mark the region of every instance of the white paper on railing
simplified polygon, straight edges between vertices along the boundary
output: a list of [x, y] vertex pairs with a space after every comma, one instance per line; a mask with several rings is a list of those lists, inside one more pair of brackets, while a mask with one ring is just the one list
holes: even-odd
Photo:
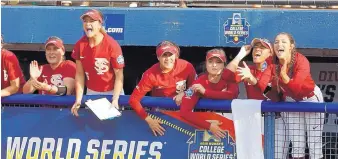
[[85, 103], [93, 112], [100, 120], [112, 119], [113, 118], [121, 116], [121, 112], [117, 111], [119, 110], [114, 107], [111, 107], [111, 103], [105, 98], [99, 98], [101, 99], [93, 100], [89, 100], [86, 102]]
[[249, 100], [233, 99], [231, 105], [233, 116], [233, 120], [235, 128], [236, 143], [236, 147], [237, 159], [264, 159], [262, 144], [261, 119], [261, 100]]

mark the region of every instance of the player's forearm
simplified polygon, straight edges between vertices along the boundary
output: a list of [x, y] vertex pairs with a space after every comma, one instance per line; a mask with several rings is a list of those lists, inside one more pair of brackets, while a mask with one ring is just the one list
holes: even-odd
[[10, 87], [7, 87], [1, 90], [1, 97], [4, 97], [9, 96], [16, 93], [18, 90], [19, 89], [12, 86], [8, 86]]
[[[70, 95], [73, 94], [74, 89], [75, 85], [75, 80], [74, 78], [66, 77], [63, 79], [64, 84], [66, 87], [66, 95]], [[58, 89], [58, 95], [59, 93], [61, 94], [65, 93]]]
[[77, 103], [81, 103], [83, 95], [84, 87], [84, 74], [81, 74], [77, 72], [75, 78], [75, 83], [76, 97], [76, 101]]
[[17, 93], [20, 87], [20, 81], [19, 77], [15, 79], [10, 81], [10, 86], [6, 87], [7, 88], [2, 89], [1, 94], [2, 97], [9, 96], [13, 94]]
[[32, 79], [29, 79], [24, 85], [22, 90], [24, 94], [28, 94], [32, 93], [36, 90], [34, 86], [33, 86], [31, 82], [32, 82]]
[[184, 119], [190, 122], [196, 126], [196, 127], [206, 129], [208, 130], [211, 124], [202, 119], [198, 118], [196, 118], [195, 114], [192, 112], [195, 107], [195, 106], [199, 100], [200, 97], [196, 93], [191, 96], [184, 96], [182, 100], [182, 102], [180, 108], [180, 116]]
[[129, 102], [129, 104], [141, 119], [145, 119], [148, 115], [146, 111], [144, 109], [140, 102], [141, 99], [138, 99], [132, 96], [131, 95]]
[[200, 118], [196, 118], [196, 116], [192, 110], [188, 111], [190, 110], [182, 110], [181, 108], [180, 112], [180, 116], [184, 119], [188, 121], [197, 127], [197, 128], [202, 129], [208, 130], [210, 126], [210, 123]]
[[18, 92], [19, 88], [18, 86], [12, 85], [10, 86], [9, 86], [1, 90], [1, 97], [4, 97], [9, 96]]
[[113, 96], [113, 100], [117, 100], [119, 99], [119, 95], [120, 95], [123, 88], [123, 73], [121, 76], [121, 74], [117, 76], [116, 75], [114, 86]]
[[284, 84], [288, 84], [290, 80], [289, 76], [285, 73], [281, 73], [281, 78]]
[[239, 53], [237, 55], [226, 67], [228, 69], [233, 72], [236, 72], [238, 66], [240, 62], [245, 57], [246, 53], [245, 54], [245, 49], [241, 49]]
[[228, 91], [218, 91], [210, 90], [206, 90], [204, 96], [205, 98], [214, 99], [221, 99], [228, 100], [236, 98], [236, 94], [234, 92]]
[[57, 90], [58, 92], [58, 87], [57, 87], [53, 85], [47, 85], [47, 86], [44, 91], [46, 91], [51, 94], [56, 94]]
[[251, 76], [248, 80], [247, 82], [252, 85], [256, 85], [258, 82], [255, 76], [251, 75]]

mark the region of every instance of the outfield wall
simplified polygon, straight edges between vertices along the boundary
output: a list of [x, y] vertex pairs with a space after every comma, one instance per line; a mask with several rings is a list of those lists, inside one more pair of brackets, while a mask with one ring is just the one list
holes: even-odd
[[[209, 46], [237, 47], [249, 42], [255, 37], [264, 37], [272, 40], [276, 34], [283, 31], [293, 34], [299, 48], [319, 48], [338, 49], [338, 41], [336, 35], [338, 35], [338, 10], [298, 10], [276, 9], [239, 9], [217, 8], [189, 8], [185, 9], [181, 8], [107, 8], [99, 8], [105, 15], [105, 24], [108, 31], [118, 40], [121, 45], [130, 46], [154, 46], [160, 41], [165, 39], [174, 41], [182, 46]], [[66, 7], [44, 6], [2, 6], [2, 32], [7, 43], [18, 43], [39, 44], [44, 43], [48, 36], [55, 35], [60, 37], [64, 40], [66, 44], [74, 44], [83, 34], [81, 21], [79, 17], [88, 7]]]

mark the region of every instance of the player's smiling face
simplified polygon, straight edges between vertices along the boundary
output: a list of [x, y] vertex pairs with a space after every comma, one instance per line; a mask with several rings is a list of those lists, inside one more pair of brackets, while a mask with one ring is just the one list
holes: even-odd
[[271, 55], [271, 53], [270, 49], [265, 46], [261, 43], [257, 43], [253, 48], [252, 56], [253, 58], [253, 62], [257, 64], [262, 63]]
[[169, 70], [173, 69], [176, 59], [176, 55], [172, 53], [168, 52], [164, 52], [162, 56], [158, 57], [158, 59], [160, 63], [161, 68], [164, 69]]
[[281, 59], [281, 58], [286, 59], [291, 56], [292, 49], [294, 48], [294, 44], [291, 44], [291, 42], [289, 38], [286, 34], [280, 34], [275, 38], [274, 45], [274, 51], [278, 58]]
[[206, 62], [206, 66], [207, 72], [211, 75], [219, 75], [223, 70], [225, 66], [224, 67], [224, 63], [220, 58], [216, 57], [213, 57], [209, 58]]
[[50, 45], [47, 45], [45, 52], [46, 53], [45, 55], [48, 63], [53, 65], [54, 64], [59, 64], [62, 60], [64, 53], [63, 49], [62, 48], [58, 48], [58, 47], [52, 44], [48, 44]]
[[100, 21], [92, 19], [91, 17], [87, 16], [86, 15], [83, 19], [83, 28], [88, 38], [94, 37], [97, 33], [99, 33], [102, 26], [102, 23], [101, 25]]

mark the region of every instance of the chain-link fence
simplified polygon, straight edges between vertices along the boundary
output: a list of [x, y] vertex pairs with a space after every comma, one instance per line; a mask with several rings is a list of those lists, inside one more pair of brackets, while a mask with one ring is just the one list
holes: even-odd
[[296, 158], [304, 158], [317, 159], [321, 158], [330, 159], [334, 159], [338, 158], [338, 135], [337, 137], [338, 127], [337, 118], [336, 114], [328, 114], [312, 112], [284, 112], [276, 117], [275, 122], [275, 159]]

